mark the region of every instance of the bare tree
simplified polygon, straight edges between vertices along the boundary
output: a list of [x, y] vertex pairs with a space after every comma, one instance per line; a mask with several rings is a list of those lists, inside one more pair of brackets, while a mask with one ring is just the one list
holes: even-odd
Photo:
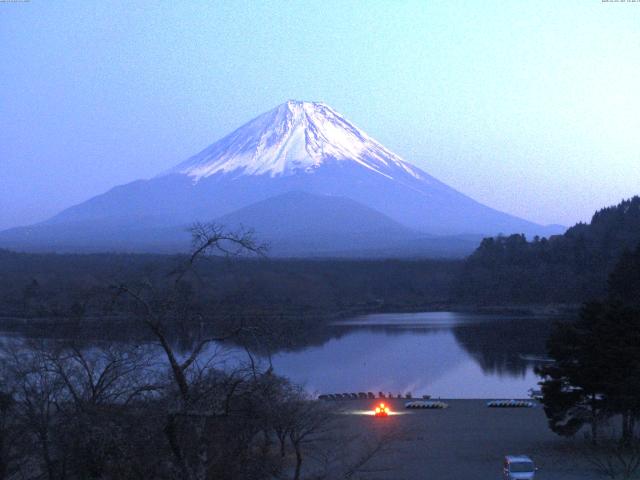
[[26, 466], [22, 471], [22, 478], [102, 478], [103, 473], [120, 461], [121, 455], [116, 452], [124, 447], [123, 436], [131, 403], [141, 401], [145, 395], [157, 395], [152, 373], [148, 370], [149, 358], [145, 348], [127, 346], [79, 347], [74, 344], [40, 341], [26, 341], [3, 350], [2, 354], [11, 384], [10, 407], [12, 426], [23, 435], [24, 447], [19, 454], [21, 464]]
[[52, 373], [57, 374], [62, 381], [76, 411], [85, 411], [104, 405], [125, 405], [139, 396], [156, 390], [160, 387], [155, 382], [155, 373], [152, 368], [151, 353], [148, 348], [135, 345], [115, 344], [102, 345], [99, 347], [81, 348], [74, 342], [65, 342], [41, 351], [46, 368]]
[[[355, 439], [336, 430], [336, 416], [321, 403], [310, 399], [303, 389], [274, 374], [269, 360], [266, 369], [252, 349], [257, 348], [262, 357], [274, 346], [264, 334], [270, 329], [267, 322], [225, 321], [222, 327], [206, 320], [220, 318], [203, 299], [208, 287], [196, 266], [210, 254], [229, 256], [264, 253], [250, 232], [228, 233], [220, 226], [199, 224], [193, 227], [193, 252], [176, 268], [163, 276], [152, 270], [142, 280], [115, 285], [111, 311], [132, 317], [152, 335], [153, 345], [82, 344], [67, 341], [27, 342], [7, 351], [3, 358], [11, 371], [12, 382], [0, 395], [0, 480], [10, 472], [19, 472], [21, 480], [105, 480], [115, 478], [179, 480], [263, 480], [279, 478], [284, 471], [296, 480], [308, 479], [359, 478], [388, 446], [385, 441], [358, 439], [357, 448], [346, 448]], [[218, 345], [231, 340], [245, 349], [244, 361], [219, 366]], [[18, 430], [26, 439], [17, 462], [6, 447]], [[186, 345], [176, 344], [174, 336], [181, 329], [194, 335]], [[209, 328], [192, 328], [207, 323]]]
[[[168, 410], [166, 426], [164, 430], [179, 472], [184, 479], [206, 479], [209, 451], [207, 428], [215, 417], [224, 416], [225, 412], [212, 403], [206, 404], [203, 399], [207, 390], [202, 388], [202, 380], [210, 364], [210, 358], [202, 362], [200, 358], [205, 348], [213, 342], [223, 342], [237, 335], [242, 329], [241, 325], [231, 331], [215, 336], [206, 336], [198, 340], [185, 355], [179, 354], [173, 346], [169, 334], [172, 327], [191, 323], [195, 320], [202, 321], [201, 314], [193, 308], [189, 301], [191, 285], [187, 280], [190, 276], [196, 276], [195, 269], [196, 263], [211, 254], [236, 256], [247, 253], [262, 255], [266, 247], [255, 242], [252, 231], [228, 232], [220, 225], [196, 223], [191, 229], [193, 244], [192, 252], [183, 264], [171, 272], [169, 286], [159, 293], [149, 280], [136, 287], [124, 284], [117, 285], [116, 291], [119, 296], [125, 296], [133, 301], [134, 311], [158, 342], [167, 361], [178, 395], [176, 404]], [[187, 446], [180, 440], [185, 436], [180, 434], [188, 423], [190, 434], [195, 441], [197, 453], [193, 456], [186, 452]]]
[[20, 468], [20, 455], [17, 446], [22, 440], [21, 430], [19, 429], [15, 420], [15, 413], [16, 403], [12, 393], [8, 391], [0, 391], [0, 480], [5, 480], [11, 478]]
[[37, 458], [40, 464], [40, 469], [49, 480], [54, 480], [60, 477], [60, 469], [63, 462], [64, 454], [58, 447], [53, 437], [60, 403], [63, 395], [63, 383], [57, 375], [51, 373], [46, 366], [46, 361], [40, 352], [36, 352], [26, 349], [14, 349], [5, 353], [5, 360], [8, 364], [8, 369], [14, 385], [14, 400], [16, 401], [15, 418], [21, 428], [31, 439], [38, 453]]
[[199, 314], [190, 309], [185, 293], [189, 288], [189, 284], [185, 282], [185, 277], [194, 270], [196, 263], [203, 258], [213, 253], [236, 256], [246, 253], [262, 255], [267, 247], [256, 242], [251, 231], [241, 231], [237, 233], [226, 232], [223, 227], [216, 224], [207, 224], [195, 223], [191, 230], [193, 241], [192, 252], [185, 263], [170, 273], [174, 278], [170, 289], [158, 293], [150, 281], [143, 282], [137, 288], [124, 284], [115, 287], [117, 294], [126, 296], [133, 300], [137, 308], [135, 312], [159, 343], [166, 357], [175, 382], [184, 401], [188, 403], [189, 395], [188, 371], [208, 344], [227, 340], [239, 334], [240, 328], [220, 336], [213, 336], [202, 338], [192, 348], [190, 353], [180, 360], [169, 338], [169, 325], [190, 323], [194, 319], [201, 319]]
[[288, 430], [289, 439], [294, 450], [296, 459], [295, 463], [294, 480], [300, 480], [301, 474], [303, 459], [304, 445], [311, 443], [321, 435], [327, 432], [332, 419], [332, 417], [326, 407], [322, 404], [308, 399], [301, 395], [298, 399], [294, 400], [287, 408], [290, 418], [290, 424]]

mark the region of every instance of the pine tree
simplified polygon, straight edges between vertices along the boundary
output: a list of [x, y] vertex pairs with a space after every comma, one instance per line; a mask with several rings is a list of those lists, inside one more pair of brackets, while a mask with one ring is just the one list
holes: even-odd
[[555, 360], [552, 364], [539, 368], [538, 372], [542, 377], [543, 404], [552, 430], [562, 435], [572, 435], [587, 424], [591, 425], [593, 440], [597, 440], [597, 427], [601, 420], [613, 415], [620, 415], [622, 422], [622, 439], [627, 442], [632, 438], [636, 421], [640, 414], [640, 268], [640, 246], [636, 251], [623, 254], [610, 276], [608, 298], [603, 302], [592, 302], [584, 306], [576, 322], [558, 325], [548, 341], [548, 353]]

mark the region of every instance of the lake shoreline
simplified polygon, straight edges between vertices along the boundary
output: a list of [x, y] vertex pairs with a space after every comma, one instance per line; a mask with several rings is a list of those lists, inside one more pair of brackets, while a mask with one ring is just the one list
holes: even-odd
[[520, 305], [474, 305], [451, 303], [440, 303], [436, 304], [423, 305], [419, 307], [393, 305], [376, 308], [360, 308], [344, 310], [326, 315], [332, 322], [356, 316], [395, 313], [399, 314], [433, 312], [447, 312], [494, 315], [509, 315], [529, 317], [546, 316], [544, 317], [556, 316], [560, 317], [576, 315], [582, 306], [578, 304], [542, 304]]
[[[519, 305], [474, 305], [451, 303], [439, 303], [416, 306], [398, 305], [383, 305], [349, 308], [335, 311], [315, 312], [292, 310], [290, 315], [308, 319], [326, 320], [328, 323], [357, 316], [396, 313], [401, 314], [410, 313], [443, 312], [496, 315], [509, 315], [530, 317], [543, 316], [573, 316], [579, 312], [581, 305], [577, 304], [541, 304]], [[54, 325], [100, 324], [104, 325], [107, 321], [110, 325], [130, 323], [134, 319], [117, 316], [93, 316], [70, 318], [66, 316], [42, 317], [34, 316], [30, 317], [4, 316], [0, 315], [0, 328], [16, 328], [20, 326], [33, 328], [39, 325], [44, 327]], [[228, 315], [223, 311], [219, 317]], [[215, 321], [216, 315], [209, 318]]]

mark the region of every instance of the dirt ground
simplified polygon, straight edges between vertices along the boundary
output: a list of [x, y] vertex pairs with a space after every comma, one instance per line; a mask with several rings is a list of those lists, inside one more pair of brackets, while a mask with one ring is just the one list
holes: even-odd
[[485, 400], [445, 400], [450, 407], [443, 410], [405, 410], [403, 400], [387, 401], [398, 414], [383, 418], [362, 414], [376, 404], [375, 400], [334, 401], [336, 410], [342, 410], [338, 421], [348, 431], [360, 434], [361, 438], [374, 438], [397, 431], [399, 439], [389, 443], [390, 450], [379, 455], [367, 466], [374, 470], [363, 477], [377, 480], [386, 479], [487, 480], [502, 479], [502, 458], [508, 454], [528, 454], [540, 468], [536, 478], [542, 480], [587, 480], [603, 478], [596, 472], [583, 453], [578, 453], [578, 446], [585, 444], [582, 438], [566, 439], [558, 436], [549, 430], [542, 407], [506, 409], [487, 408]]

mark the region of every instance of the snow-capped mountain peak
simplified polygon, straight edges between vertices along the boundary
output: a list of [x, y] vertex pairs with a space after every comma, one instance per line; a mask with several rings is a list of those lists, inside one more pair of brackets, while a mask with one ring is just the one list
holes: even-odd
[[[145, 251], [172, 251], [178, 246], [189, 248], [183, 226], [198, 221], [215, 221], [234, 229], [243, 226], [256, 229], [258, 238], [276, 246], [283, 255], [355, 252], [360, 256], [365, 249], [385, 255], [389, 252], [420, 252], [425, 241], [424, 235], [494, 235], [500, 233], [520, 232], [535, 235], [557, 233], [559, 229], [542, 227], [482, 205], [401, 159], [324, 103], [289, 101], [259, 116], [173, 169], [148, 180], [139, 180], [117, 187], [63, 211], [42, 224], [0, 233], [0, 246], [15, 248], [78, 249], [82, 251], [141, 249]], [[459, 241], [437, 240], [432, 246], [452, 253]], [[470, 254], [476, 243], [464, 241]]]
[[174, 168], [169, 172], [188, 175], [196, 182], [202, 178], [221, 173], [237, 176], [248, 175], [267, 175], [272, 177], [299, 174], [310, 174], [326, 163], [339, 162], [355, 162], [363, 167], [389, 178], [408, 176], [422, 180], [424, 173], [406, 162], [349, 122], [340, 114], [324, 103], [290, 100], [259, 116]]

